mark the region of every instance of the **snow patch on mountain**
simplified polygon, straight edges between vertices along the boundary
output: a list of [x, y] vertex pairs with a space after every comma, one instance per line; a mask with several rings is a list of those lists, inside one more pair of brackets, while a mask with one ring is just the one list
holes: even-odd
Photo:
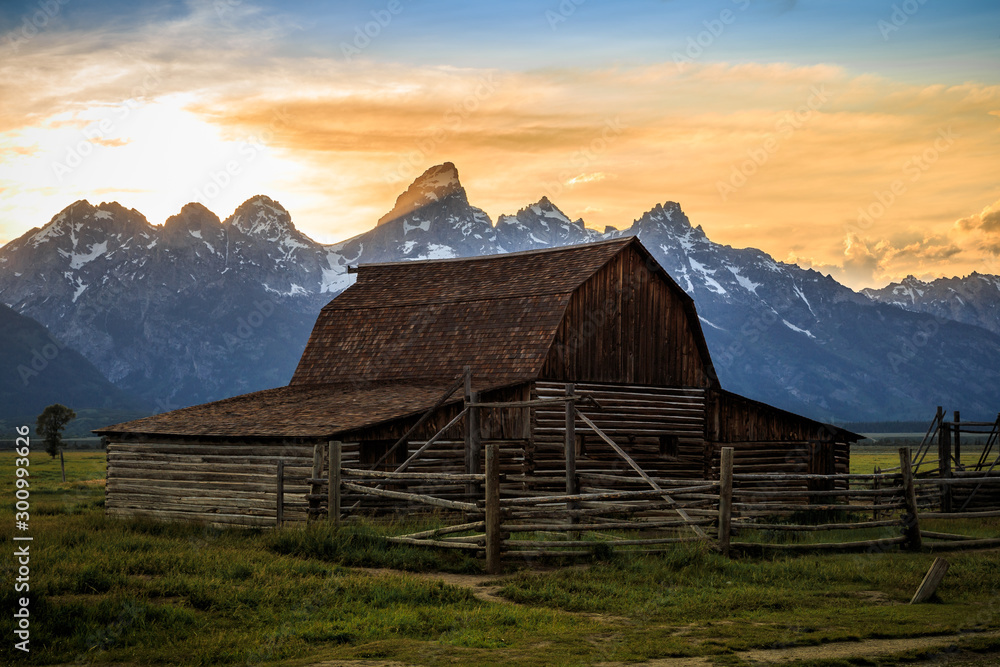
[[817, 337], [809, 331], [798, 327], [792, 324], [788, 320], [782, 319], [783, 324], [787, 327], [793, 331], [804, 334], [811, 338], [815, 339]]
[[426, 252], [416, 257], [407, 259], [419, 260], [440, 259], [450, 259], [458, 256], [452, 248], [443, 244], [428, 243]]
[[756, 290], [762, 283], [755, 283], [750, 280], [741, 274], [740, 275], [739, 268], [727, 265], [725, 268], [729, 270], [734, 276], [738, 283], [746, 290], [756, 295]]
[[107, 240], [99, 243], [95, 243], [91, 245], [89, 251], [85, 253], [72, 253], [59, 249], [58, 252], [61, 256], [70, 258], [69, 265], [71, 269], [79, 269], [86, 264], [96, 259], [107, 252], [108, 244]]
[[414, 224], [411, 224], [409, 220], [403, 220], [403, 227], [404, 235], [414, 230], [421, 230], [425, 232], [429, 231], [431, 221], [428, 219], [422, 219], [414, 217], [413, 220]]
[[703, 317], [699, 315], [699, 320], [703, 323], [717, 330], [722, 331], [726, 331], [726, 329], [715, 324]]
[[797, 284], [793, 283], [793, 288], [795, 292], [800, 298], [807, 306], [811, 314], [812, 314], [815, 318], [816, 314], [811, 305], [809, 301], [805, 295]]

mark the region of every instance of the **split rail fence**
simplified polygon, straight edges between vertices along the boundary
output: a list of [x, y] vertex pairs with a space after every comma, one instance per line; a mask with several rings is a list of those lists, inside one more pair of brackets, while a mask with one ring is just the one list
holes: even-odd
[[[487, 572], [499, 572], [503, 560], [543, 557], [584, 557], [612, 551], [655, 553], [682, 543], [703, 543], [725, 554], [777, 551], [882, 551], [893, 548], [943, 550], [1000, 546], [1000, 539], [931, 531], [920, 523], [935, 519], [971, 519], [1000, 517], [1000, 511], [941, 512], [941, 489], [976, 485], [1000, 489], [1000, 477], [982, 474], [951, 479], [918, 479], [912, 474], [910, 449], [901, 449], [899, 473], [817, 475], [735, 473], [733, 448], [722, 448], [719, 480], [703, 480], [652, 478], [633, 465], [635, 475], [582, 473], [575, 476], [570, 493], [526, 493], [517, 477], [502, 471], [503, 445], [486, 443], [484, 473], [411, 472], [406, 462], [395, 471], [368, 470], [344, 465], [344, 444], [332, 441], [327, 448], [317, 445], [308, 499], [310, 516], [340, 523], [366, 501], [375, 501], [367, 507], [412, 513], [432, 511], [451, 523], [439, 528], [387, 538], [391, 542], [443, 549], [457, 549], [485, 557]], [[324, 457], [333, 476], [322, 477]], [[469, 487], [478, 498], [465, 495]]]
[[[422, 443], [407, 440], [462, 385], [463, 377], [374, 464], [362, 465], [358, 443], [332, 442], [314, 447], [310, 477], [294, 476], [297, 484], [305, 483], [306, 517], [337, 522], [370, 513], [436, 513], [447, 524], [438, 528], [388, 538], [390, 542], [464, 551], [485, 557], [488, 572], [499, 571], [502, 559], [588, 556], [620, 550], [647, 553], [668, 550], [681, 543], [702, 543], [725, 554], [776, 551], [878, 551], [895, 548], [940, 550], [1000, 546], [1000, 539], [929, 530], [926, 522], [938, 519], [984, 519], [1000, 517], [996, 504], [954, 512], [954, 498], [1000, 497], [1000, 479], [993, 467], [950, 471], [947, 476], [915, 475], [927, 448], [899, 449], [899, 467], [870, 474], [805, 474], [757, 472], [757, 466], [741, 472], [733, 447], [721, 447], [716, 479], [683, 479], [649, 475], [637, 461], [584, 412], [601, 409], [598, 400], [568, 384], [563, 395], [551, 393], [526, 401], [481, 403], [466, 372], [464, 408], [433, 436]], [[550, 427], [554, 414], [563, 414], [561, 470], [526, 467], [523, 442], [480, 440], [479, 420], [482, 409], [544, 410]], [[603, 442], [617, 459], [607, 470], [577, 469], [578, 431]], [[278, 462], [276, 519], [279, 526], [285, 521], [284, 466]], [[397, 466], [386, 463], [400, 447], [417, 449]], [[940, 410], [925, 443], [945, 425]], [[465, 437], [455, 441], [454, 434], [461, 425]], [[957, 449], [960, 429], [953, 429]], [[999, 418], [991, 439], [1000, 431]]]

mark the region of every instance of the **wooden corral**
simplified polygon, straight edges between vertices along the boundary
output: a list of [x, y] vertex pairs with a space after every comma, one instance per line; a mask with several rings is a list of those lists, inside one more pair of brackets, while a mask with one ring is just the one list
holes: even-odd
[[[691, 482], [718, 479], [721, 448], [732, 447], [736, 474], [761, 472], [826, 475], [847, 473], [850, 443], [861, 436], [730, 393], [719, 386], [693, 301], [662, 269], [635, 237], [580, 246], [465, 259], [360, 266], [357, 282], [323, 308], [290, 385], [107, 427], [96, 432], [109, 437], [107, 513], [201, 520], [219, 524], [272, 525], [278, 520], [276, 470], [283, 465], [283, 521], [304, 521], [321, 494], [313, 446], [342, 441], [345, 468], [392, 471], [405, 464], [409, 473], [483, 475], [490, 446], [505, 482], [502, 493], [529, 496], [581, 488], [634, 490], [633, 480], [663, 478]], [[399, 510], [408, 506], [387, 481], [376, 494], [343, 494], [343, 512]], [[433, 487], [434, 496], [446, 502], [477, 502], [483, 491], [480, 478], [457, 479]], [[801, 479], [775, 490], [817, 492], [835, 488]]]

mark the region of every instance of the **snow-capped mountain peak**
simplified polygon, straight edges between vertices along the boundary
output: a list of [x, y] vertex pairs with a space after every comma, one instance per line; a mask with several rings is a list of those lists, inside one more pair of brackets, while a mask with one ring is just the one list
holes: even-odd
[[908, 310], [926, 313], [982, 327], [995, 333], [1000, 333], [1000, 276], [974, 272], [967, 277], [940, 278], [927, 283], [911, 275], [896, 283], [892, 283], [880, 289], [865, 288], [862, 293], [873, 301], [889, 304]]
[[507, 251], [518, 251], [551, 246], [583, 243], [600, 239], [601, 235], [595, 230], [587, 229], [582, 219], [572, 220], [546, 197], [542, 197], [539, 201], [521, 209], [515, 215], [500, 215], [496, 228], [499, 241]]
[[413, 213], [426, 206], [443, 200], [451, 195], [459, 195], [463, 202], [467, 204], [465, 192], [460, 182], [457, 169], [452, 162], [445, 163], [431, 167], [415, 180], [397, 199], [393, 209], [384, 215], [377, 221], [377, 225], [381, 225]]
[[239, 206], [230, 217], [226, 220], [225, 224], [238, 230], [251, 237], [275, 241], [288, 234], [297, 231], [292, 223], [290, 214], [280, 203], [262, 195], [258, 195], [249, 199]]

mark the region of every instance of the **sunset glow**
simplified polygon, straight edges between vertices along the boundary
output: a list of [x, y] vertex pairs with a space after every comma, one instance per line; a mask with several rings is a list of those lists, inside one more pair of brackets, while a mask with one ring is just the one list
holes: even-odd
[[568, 215], [596, 228], [626, 226], [657, 203], [676, 200], [713, 241], [760, 248], [780, 259], [814, 267], [854, 287], [881, 285], [911, 273], [922, 278], [1000, 272], [1000, 66], [999, 8], [993, 2], [843, 2], [742, 0], [650, 2], [512, 2], [483, 7], [460, 2], [282, 3], [207, 0], [172, 4], [63, 2], [5, 4], [0, 22], [0, 245], [45, 222], [74, 200], [118, 201], [159, 224], [189, 201], [201, 201], [223, 219], [252, 194], [265, 194], [283, 203], [302, 232], [328, 244], [370, 229], [412, 179], [434, 163], [455, 162], [472, 203], [496, 218], [547, 196]]

